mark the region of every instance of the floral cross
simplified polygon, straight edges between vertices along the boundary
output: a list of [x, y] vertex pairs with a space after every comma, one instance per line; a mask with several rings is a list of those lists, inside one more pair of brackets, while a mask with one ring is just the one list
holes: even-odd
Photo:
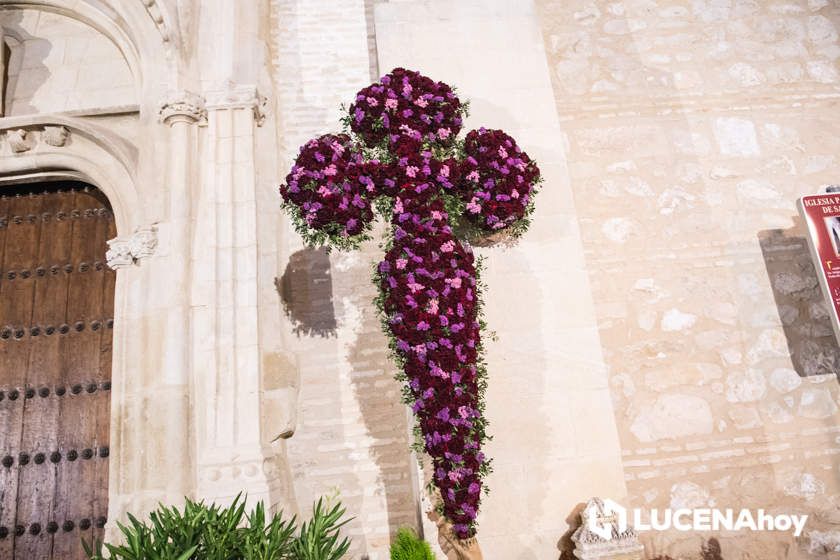
[[375, 269], [374, 280], [380, 291], [376, 301], [403, 387], [404, 399], [418, 419], [417, 445], [431, 456], [434, 469], [433, 482], [442, 497], [440, 512], [451, 522], [458, 539], [473, 537], [484, 477], [489, 473], [490, 461], [480, 450], [487, 437], [484, 400], [487, 379], [481, 338], [482, 322], [480, 266], [469, 245], [480, 237], [500, 231], [515, 239], [527, 229], [540, 174], [537, 165], [504, 131], [481, 129], [470, 131], [462, 141], [457, 138], [468, 110], [449, 85], [400, 67], [358, 92], [343, 121], [345, 133], [323, 135], [304, 144], [280, 191], [296, 229], [309, 245], [326, 245], [349, 251], [370, 237], [375, 211], [390, 220], [391, 227], [384, 244], [385, 256]]

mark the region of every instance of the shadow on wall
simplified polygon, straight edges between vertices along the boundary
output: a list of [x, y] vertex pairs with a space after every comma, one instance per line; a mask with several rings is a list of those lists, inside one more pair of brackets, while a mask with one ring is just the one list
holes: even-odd
[[582, 522], [581, 517], [581, 512], [586, 508], [586, 503], [580, 502], [574, 508], [570, 514], [565, 519], [568, 529], [560, 538], [557, 543], [557, 547], [561, 552], [558, 560], [576, 560], [574, 553], [574, 544], [571, 538], [574, 532], [580, 527]]
[[830, 319], [828, 305], [824, 297], [811, 259], [804, 225], [797, 215], [794, 227], [784, 230], [776, 229], [759, 232], [758, 236], [765, 264], [794, 368], [801, 377], [825, 374], [836, 374], [840, 365], [840, 350], [834, 337]]
[[293, 325], [293, 332], [299, 336], [335, 337], [337, 325], [333, 301], [333, 289], [329, 257], [325, 249], [305, 248], [292, 254], [282, 277], [274, 279], [286, 313]]
[[348, 272], [354, 276], [353, 291], [348, 297], [359, 313], [354, 342], [348, 347], [348, 358], [351, 368], [350, 377], [353, 390], [367, 435], [371, 440], [368, 451], [379, 472], [379, 489], [376, 494], [384, 499], [389, 532], [392, 537], [399, 528], [407, 526], [418, 528], [418, 517], [415, 484], [411, 472], [414, 465], [410, 450], [408, 412], [401, 398], [401, 387], [394, 377], [395, 367], [389, 356], [388, 342], [381, 330], [380, 318], [372, 302], [377, 293], [377, 289], [370, 280], [370, 261], [381, 256], [378, 248], [373, 251], [365, 251], [363, 259]]

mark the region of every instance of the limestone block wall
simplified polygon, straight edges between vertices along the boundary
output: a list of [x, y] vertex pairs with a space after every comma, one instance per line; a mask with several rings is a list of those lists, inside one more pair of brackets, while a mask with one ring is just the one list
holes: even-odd
[[[487, 559], [557, 558], [558, 542], [567, 530], [575, 507], [597, 494], [624, 495], [620, 455], [590, 289], [584, 262], [576, 205], [571, 196], [565, 127], [558, 121], [537, 14], [532, 2], [495, 0], [432, 1], [380, 3], [374, 7], [379, 68], [385, 72], [398, 65], [417, 69], [429, 76], [457, 86], [460, 97], [471, 100], [471, 113], [465, 128], [504, 128], [528, 153], [539, 161], [546, 183], [537, 197], [537, 211], [531, 228], [516, 246], [477, 249], [486, 259], [486, 316], [498, 339], [487, 341], [489, 378], [487, 412], [493, 441], [487, 446], [495, 471], [488, 479], [490, 494], [485, 497], [479, 517], [479, 541]], [[427, 539], [435, 541], [435, 533], [427, 524]]]
[[0, 12], [0, 24], [5, 32], [5, 40], [9, 47], [8, 59], [4, 59], [7, 76], [3, 117], [77, 110], [98, 109], [136, 104], [137, 100], [134, 77], [118, 47], [93, 28], [67, 16], [42, 10], [23, 9]]
[[[295, 497], [302, 514], [308, 517], [310, 505], [319, 496], [338, 492], [350, 515], [356, 516], [345, 532], [353, 538], [353, 558], [367, 553], [372, 560], [387, 558], [391, 535], [401, 526], [417, 526], [415, 463], [409, 452], [409, 429], [403, 404], [373, 303], [375, 290], [370, 281], [373, 266], [383, 255], [376, 242], [369, 242], [358, 253], [329, 253], [306, 249], [284, 216], [280, 217], [277, 286], [288, 318], [284, 336], [299, 368], [296, 434], [287, 441], [288, 460], [294, 486]], [[279, 156], [276, 165], [279, 180], [285, 177], [302, 144], [317, 135], [339, 131], [340, 104], [352, 102], [354, 93], [372, 81], [376, 68], [375, 45], [369, 44], [369, 8], [363, 0], [273, 0], [271, 4], [271, 68], [276, 91]], [[277, 191], [271, 205], [280, 205]]]
[[[803, 540], [795, 544], [785, 535], [716, 535], [723, 558], [788, 558], [798, 550], [821, 554], [835, 546], [840, 488], [838, 470], [837, 346], [832, 336], [795, 207], [795, 199], [837, 179], [838, 28], [838, 5], [823, 0], [776, 2], [733, 0], [589, 2], [537, 0], [559, 118], [568, 135], [570, 175], [620, 437], [629, 504], [644, 507], [739, 506], [812, 514]], [[711, 535], [671, 534], [645, 537], [649, 553], [698, 558]]]

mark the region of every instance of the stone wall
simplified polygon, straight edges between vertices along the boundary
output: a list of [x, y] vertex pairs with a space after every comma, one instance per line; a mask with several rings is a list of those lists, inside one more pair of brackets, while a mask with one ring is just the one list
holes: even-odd
[[42, 10], [29, 9], [0, 12], [0, 25], [4, 29], [9, 51], [6, 86], [3, 116], [11, 116], [108, 108], [137, 104], [134, 78], [123, 56], [115, 45], [94, 29], [72, 18]]
[[[799, 548], [818, 552], [836, 520], [840, 494], [836, 366], [838, 355], [795, 208], [795, 199], [837, 179], [837, 106], [840, 9], [827, 1], [756, 2], [743, 0], [692, 1], [560, 2], [538, 1], [559, 116], [570, 145], [569, 169], [616, 414], [630, 505], [649, 507], [717, 505], [812, 513], [806, 532], [819, 532], [797, 544], [777, 533], [758, 539], [744, 535], [717, 535], [723, 558], [788, 558]], [[705, 535], [647, 535], [648, 553], [699, 558]]]
[[[571, 197], [566, 139], [553, 107], [553, 94], [537, 14], [531, 2], [500, 0], [430, 0], [414, 2], [391, 2], [376, 4], [376, 36], [380, 70], [386, 72], [397, 66], [420, 69], [425, 75], [457, 86], [459, 95], [472, 103], [465, 130], [482, 127], [506, 129], [540, 165], [546, 184], [537, 197], [536, 212], [530, 231], [513, 247], [478, 248], [486, 260], [486, 319], [498, 338], [487, 338], [488, 371], [487, 415], [493, 440], [486, 446], [495, 471], [487, 480], [490, 492], [484, 499], [479, 517], [479, 540], [487, 560], [556, 558], [558, 541], [566, 533], [575, 508], [597, 494], [624, 494], [624, 489], [617, 438], [578, 225], [576, 204]], [[427, 525], [427, 539], [435, 541], [435, 532]]]
[[[377, 242], [370, 242], [354, 254], [305, 249], [285, 217], [277, 235], [282, 248], [277, 275], [280, 295], [288, 318], [286, 340], [299, 368], [299, 394], [295, 435], [288, 442], [288, 458], [294, 484], [295, 497], [303, 515], [307, 517], [310, 504], [321, 495], [339, 494], [350, 515], [356, 517], [345, 532], [353, 538], [352, 555], [368, 554], [372, 560], [387, 558], [391, 536], [400, 526], [418, 526], [415, 462], [410, 453], [407, 414], [388, 354], [373, 301], [376, 292], [370, 280], [373, 266], [382, 256]], [[375, 44], [369, 43], [369, 9], [363, 0], [307, 1], [273, 0], [271, 4], [271, 65], [277, 93], [279, 159], [276, 163], [279, 177], [284, 178], [301, 145], [315, 136], [340, 130], [340, 104], [352, 102], [355, 92], [371, 82], [376, 67]], [[269, 203], [278, 206], [279, 196]]]

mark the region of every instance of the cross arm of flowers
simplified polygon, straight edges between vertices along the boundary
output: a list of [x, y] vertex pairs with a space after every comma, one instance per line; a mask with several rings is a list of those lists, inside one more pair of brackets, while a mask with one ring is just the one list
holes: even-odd
[[403, 396], [417, 418], [419, 446], [433, 459], [433, 483], [441, 493], [441, 513], [452, 522], [454, 533], [461, 539], [474, 536], [483, 481], [491, 466], [481, 447], [488, 437], [484, 398], [487, 381], [481, 334], [484, 325], [481, 302], [480, 261], [474, 256], [469, 241], [500, 231], [515, 239], [526, 231], [534, 206], [533, 199], [541, 179], [537, 164], [502, 130], [477, 129], [459, 138], [467, 108], [449, 85], [399, 67], [357, 93], [344, 118], [344, 133], [324, 135], [305, 143], [279, 192], [296, 229], [308, 244], [351, 250], [369, 238], [376, 212], [392, 223], [384, 243], [385, 257], [375, 268], [374, 281], [380, 290], [376, 302], [403, 387]]

